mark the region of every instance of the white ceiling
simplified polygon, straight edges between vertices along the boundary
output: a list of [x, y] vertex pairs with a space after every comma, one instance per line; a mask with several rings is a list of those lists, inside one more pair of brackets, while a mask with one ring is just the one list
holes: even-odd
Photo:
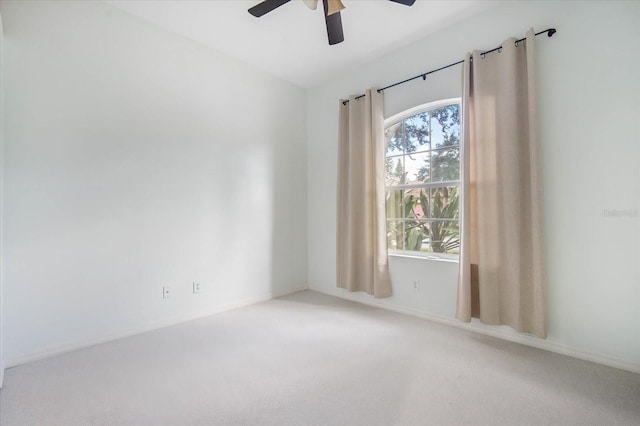
[[341, 12], [345, 42], [332, 46], [328, 46], [325, 23], [321, 4], [314, 12], [298, 0], [294, 0], [257, 19], [246, 11], [261, 0], [219, 0], [201, 1], [179, 0], [107, 0], [109, 4], [183, 36], [192, 39], [302, 87], [313, 87], [339, 74], [341, 70], [352, 68], [401, 47], [466, 17], [495, 6], [498, 1], [480, 0], [451, 1], [419, 0], [411, 7], [384, 0], [342, 0], [347, 8]]

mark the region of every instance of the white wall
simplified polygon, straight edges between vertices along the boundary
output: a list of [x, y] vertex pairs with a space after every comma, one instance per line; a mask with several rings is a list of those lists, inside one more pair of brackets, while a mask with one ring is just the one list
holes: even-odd
[[[4, 238], [5, 292], [5, 359], [8, 366], [60, 351], [194, 317], [306, 287], [306, 95], [303, 90], [99, 2], [4, 2], [1, 7], [5, 26], [5, 233]], [[191, 284], [195, 279], [202, 284], [202, 294], [191, 295]], [[162, 285], [172, 286], [172, 298], [162, 300]]]
[[[559, 32], [551, 39], [538, 37], [540, 118], [545, 199], [544, 213], [548, 275], [548, 340], [544, 341], [518, 335], [505, 327], [488, 327], [475, 323], [469, 327], [515, 340], [640, 372], [640, 227], [637, 212], [640, 178], [638, 170], [640, 135], [637, 122], [640, 115], [640, 2], [572, 2], [509, 2], [434, 34], [423, 40], [358, 69], [346, 70], [342, 76], [310, 91], [308, 100], [309, 284], [312, 289], [366, 301], [453, 323], [456, 295], [457, 264], [404, 258], [391, 258], [394, 294], [392, 298], [375, 301], [364, 294], [349, 294], [335, 287], [335, 220], [338, 99], [374, 86], [382, 86], [461, 59], [468, 50], [493, 48], [509, 36], [522, 37], [531, 25], [538, 31], [554, 26]], [[386, 117], [424, 102], [460, 95], [460, 66], [385, 92]], [[627, 217], [605, 217], [604, 209], [632, 211]], [[421, 280], [421, 290], [412, 290], [412, 280]]]

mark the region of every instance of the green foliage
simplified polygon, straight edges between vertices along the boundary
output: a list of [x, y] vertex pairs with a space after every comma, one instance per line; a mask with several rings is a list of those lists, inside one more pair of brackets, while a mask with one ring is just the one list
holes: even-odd
[[[403, 195], [404, 191], [388, 191], [386, 198], [386, 218], [402, 218]], [[396, 221], [389, 221], [387, 224], [388, 246], [389, 248], [398, 249], [404, 249], [404, 240], [402, 226], [402, 222]]]
[[436, 119], [442, 129], [442, 135], [443, 141], [432, 147], [431, 160], [426, 159], [424, 166], [420, 168], [416, 176], [417, 179], [424, 182], [433, 181], [451, 181], [460, 179], [459, 127], [460, 123], [459, 109], [457, 105], [450, 105], [430, 111], [432, 118]]
[[460, 242], [459, 225], [459, 198], [457, 188], [451, 188], [451, 189], [444, 187], [436, 189], [430, 206], [429, 203], [429, 198], [423, 195], [421, 190], [421, 202], [424, 210], [431, 208], [431, 219], [453, 219], [451, 220], [441, 220], [431, 221], [429, 227], [429, 233], [431, 244], [431, 249], [437, 253], [446, 253], [459, 249]]
[[[416, 251], [432, 251], [438, 253], [449, 253], [456, 252], [459, 248], [459, 229], [458, 224], [459, 212], [459, 198], [457, 188], [440, 187], [431, 190], [431, 198], [423, 189], [418, 196], [409, 193], [403, 197], [400, 191], [390, 191], [387, 196], [387, 216], [399, 219], [388, 224], [388, 245], [392, 248]], [[425, 220], [417, 210], [418, 205], [423, 213], [429, 216], [429, 220]], [[423, 248], [426, 241], [429, 245]], [[404, 223], [404, 233], [402, 228]]]
[[429, 123], [429, 112], [424, 112], [408, 118], [389, 129], [387, 135], [388, 151], [393, 151], [410, 153], [417, 151], [424, 145], [428, 143], [430, 134]]
[[[405, 249], [407, 250], [420, 251], [422, 246], [423, 241], [427, 235], [423, 226], [425, 225], [416, 220], [405, 221]], [[419, 198], [411, 194], [406, 196], [404, 201], [405, 207], [405, 214], [406, 218], [414, 219], [418, 219], [418, 214], [416, 214], [415, 208], [420, 202]]]
[[387, 181], [391, 181], [395, 184], [399, 184], [404, 183], [405, 179], [405, 175], [404, 168], [402, 162], [402, 157], [386, 157], [385, 160], [385, 169], [386, 177]]
[[453, 125], [460, 126], [460, 120], [459, 109], [458, 105], [447, 105], [447, 106], [431, 111], [432, 117], [436, 118], [439, 123], [443, 128], [443, 132], [448, 133], [450, 132]]

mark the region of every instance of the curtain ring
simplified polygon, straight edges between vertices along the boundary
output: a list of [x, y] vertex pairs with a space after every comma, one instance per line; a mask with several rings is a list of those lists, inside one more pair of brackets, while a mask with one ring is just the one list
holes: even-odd
[[515, 47], [518, 47], [518, 42], [516, 39], [515, 43]]
[[485, 57], [485, 53], [481, 53], [481, 55], [480, 55], [483, 60]]

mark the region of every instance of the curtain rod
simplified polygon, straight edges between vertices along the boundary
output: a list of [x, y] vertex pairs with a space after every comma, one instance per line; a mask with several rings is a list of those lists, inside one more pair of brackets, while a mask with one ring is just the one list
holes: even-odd
[[[464, 63], [464, 59], [459, 61], [430, 71], [429, 71], [393, 84], [389, 85], [377, 90], [378, 93], [390, 88], [400, 85], [419, 78], [426, 80], [426, 76], [433, 73]], [[536, 33], [535, 32], [535, 36], [547, 33], [548, 37], [552, 36], [558, 31], [554, 28], [549, 28], [549, 29]], [[481, 53], [481, 56], [500, 50], [503, 47], [501, 46], [495, 48]], [[526, 41], [526, 37], [515, 41], [516, 47], [519, 42]], [[361, 98], [365, 96], [364, 94], [355, 97], [356, 100]], [[350, 100], [346, 100], [342, 102], [345, 106]]]

